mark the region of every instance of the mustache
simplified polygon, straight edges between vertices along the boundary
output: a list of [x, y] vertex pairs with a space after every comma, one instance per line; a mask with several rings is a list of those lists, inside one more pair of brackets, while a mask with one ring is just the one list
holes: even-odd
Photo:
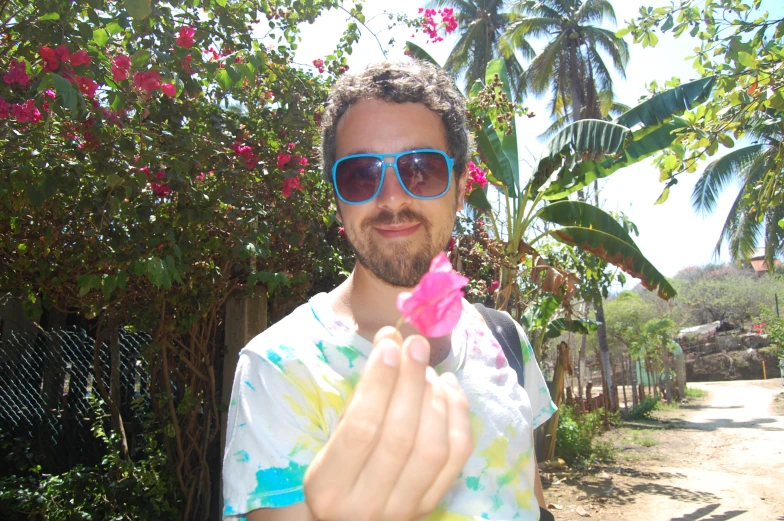
[[366, 228], [381, 225], [392, 225], [416, 222], [422, 223], [426, 228], [430, 229], [430, 223], [424, 215], [409, 208], [405, 208], [396, 213], [386, 210], [382, 210], [377, 214], [364, 220], [362, 226]]

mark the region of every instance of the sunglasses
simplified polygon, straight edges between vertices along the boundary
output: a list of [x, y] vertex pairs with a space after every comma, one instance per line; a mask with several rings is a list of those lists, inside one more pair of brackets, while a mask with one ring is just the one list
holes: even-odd
[[380, 193], [387, 167], [393, 168], [400, 184], [408, 195], [417, 199], [433, 199], [441, 197], [449, 190], [454, 162], [445, 152], [434, 149], [409, 150], [395, 154], [357, 154], [343, 157], [336, 161], [332, 168], [333, 185], [340, 200], [347, 204], [362, 204], [372, 200]]

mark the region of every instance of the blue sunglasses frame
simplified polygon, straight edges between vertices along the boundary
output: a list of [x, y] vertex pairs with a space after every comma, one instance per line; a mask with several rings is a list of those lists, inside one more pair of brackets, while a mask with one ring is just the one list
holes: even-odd
[[[376, 198], [380, 192], [384, 182], [386, 172], [388, 167], [392, 167], [401, 186], [408, 195], [416, 199], [426, 200], [439, 198], [446, 194], [450, 189], [455, 158], [449, 157], [443, 150], [433, 149], [415, 149], [398, 153], [382, 154], [376, 154], [364, 153], [351, 155], [340, 158], [332, 165], [332, 176], [333, 186], [338, 197], [344, 204], [364, 204]], [[412, 193], [403, 182], [398, 167], [398, 162], [399, 158], [407, 155], [428, 152], [440, 154], [445, 159], [448, 169], [447, 184], [443, 192], [432, 196], [423, 196]], [[346, 200], [341, 194], [337, 184], [337, 168], [340, 163], [346, 160], [361, 157], [367, 157], [376, 158], [381, 161], [381, 175], [376, 190], [371, 197], [362, 201], [355, 202]], [[388, 157], [394, 159], [390, 162], [386, 161]]]

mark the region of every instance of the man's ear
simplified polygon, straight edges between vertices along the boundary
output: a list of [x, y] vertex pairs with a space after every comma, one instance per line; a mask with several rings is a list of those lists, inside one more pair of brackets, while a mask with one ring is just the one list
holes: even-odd
[[467, 166], [457, 180], [457, 193], [458, 201], [457, 210], [461, 211], [465, 208], [466, 191], [466, 187], [468, 176]]

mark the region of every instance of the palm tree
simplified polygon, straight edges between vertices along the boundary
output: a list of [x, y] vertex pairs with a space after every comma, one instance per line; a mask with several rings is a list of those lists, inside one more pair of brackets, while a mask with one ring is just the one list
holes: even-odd
[[762, 197], [759, 186], [767, 176], [780, 177], [784, 167], [781, 156], [784, 149], [784, 126], [775, 123], [767, 124], [758, 120], [751, 135], [754, 140], [752, 144], [733, 151], [709, 164], [702, 173], [692, 193], [692, 207], [706, 216], [715, 210], [716, 201], [729, 183], [738, 182], [741, 186], [723, 226], [715, 251], [717, 256], [726, 240], [732, 260], [736, 262], [747, 260], [752, 256], [761, 238], [764, 238], [766, 264], [772, 268], [775, 257], [784, 252], [784, 230], [777, 224], [784, 216], [784, 208], [780, 205], [766, 205], [763, 215], [758, 215], [756, 202]]
[[[503, 58], [511, 79], [511, 86], [515, 99], [519, 101], [522, 88], [521, 80], [523, 73], [523, 69], [515, 56], [510, 54], [502, 54], [499, 49], [499, 43], [509, 23], [509, 14], [502, 12], [504, 5], [503, 0], [434, 0], [433, 5], [440, 7], [453, 7], [458, 23], [458, 40], [444, 65], [444, 69], [450, 72], [457, 78], [463, 77], [467, 92], [477, 80], [483, 80], [487, 66], [493, 59]], [[534, 50], [529, 46], [523, 45], [520, 50], [526, 59], [534, 58]]]
[[608, 0], [518, 0], [512, 4], [509, 24], [499, 44], [500, 51], [506, 56], [520, 50], [525, 58], [530, 56], [531, 39], [549, 38], [548, 44], [531, 62], [528, 68], [520, 77], [521, 86], [538, 95], [552, 93], [550, 104], [552, 116], [557, 117], [566, 113], [565, 107], [570, 107], [572, 121], [602, 118], [602, 98], [613, 100], [613, 85], [609, 70], [600, 53], [604, 52], [609, 56], [613, 66], [621, 77], [625, 77], [625, 70], [629, 57], [628, 43], [615, 36], [615, 32], [595, 26], [606, 20], [616, 22], [614, 10]]

